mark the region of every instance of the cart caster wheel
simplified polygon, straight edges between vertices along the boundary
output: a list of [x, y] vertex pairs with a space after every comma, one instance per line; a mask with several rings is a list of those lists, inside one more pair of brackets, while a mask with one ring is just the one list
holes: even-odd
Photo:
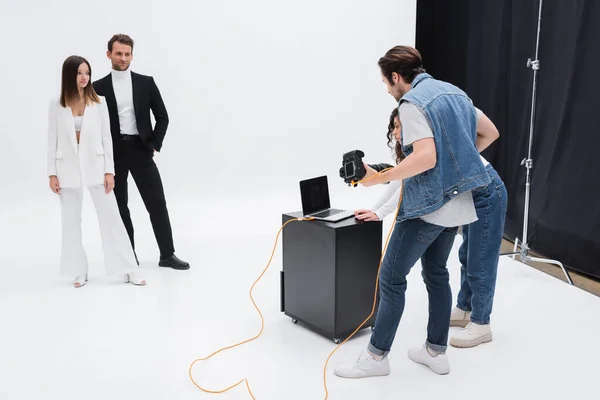
[[339, 338], [334, 338], [334, 342], [335, 344], [339, 344], [341, 343], [341, 339]]
[[292, 319], [292, 322], [295, 324], [299, 323], [298, 322], [298, 320], [294, 319]]

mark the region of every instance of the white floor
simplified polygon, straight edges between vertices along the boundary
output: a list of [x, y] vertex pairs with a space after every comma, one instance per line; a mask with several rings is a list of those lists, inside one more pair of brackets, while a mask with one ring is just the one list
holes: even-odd
[[[89, 195], [84, 206], [84, 230], [91, 268], [89, 285], [77, 290], [71, 286], [72, 278], [59, 277], [60, 221], [58, 202], [45, 198], [15, 206], [1, 214], [3, 247], [0, 275], [0, 399], [166, 399], [251, 399], [243, 385], [223, 395], [205, 394], [194, 386], [187, 374], [193, 360], [256, 335], [260, 329], [260, 320], [247, 294], [268, 261], [283, 212], [296, 210], [294, 201], [273, 197], [262, 203], [255, 199], [225, 205], [216, 199], [203, 202], [196, 198], [169, 202], [178, 255], [193, 264], [189, 272], [157, 268], [157, 250], [144, 208], [133, 195], [133, 210], [139, 256], [149, 286], [135, 287], [103, 275], [100, 239]], [[538, 399], [597, 398], [600, 325], [600, 299], [505, 257], [501, 260], [493, 320], [494, 342], [474, 349], [449, 349], [451, 374], [439, 377], [406, 357], [407, 348], [423, 343], [427, 313], [427, 297], [417, 265], [410, 274], [406, 308], [390, 358], [392, 373], [387, 377], [353, 381], [338, 378], [332, 374], [333, 365], [357, 353], [367, 343], [369, 330], [342, 346], [332, 357], [327, 373], [328, 399], [508, 399]], [[279, 272], [281, 268], [281, 242], [273, 262], [253, 294], [265, 318], [265, 330], [258, 340], [218, 355], [192, 369], [195, 381], [209, 390], [221, 390], [247, 377], [256, 399], [325, 399], [323, 365], [336, 344], [293, 323], [279, 311]], [[456, 250], [461, 241], [459, 237], [449, 265], [456, 296], [459, 274]]]

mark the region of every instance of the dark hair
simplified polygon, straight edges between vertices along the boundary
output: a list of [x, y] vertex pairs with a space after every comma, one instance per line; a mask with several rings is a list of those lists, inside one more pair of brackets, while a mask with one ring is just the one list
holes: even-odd
[[61, 106], [66, 107], [70, 104], [77, 102], [80, 98], [77, 82], [78, 70], [81, 64], [85, 63], [90, 71], [90, 79], [88, 85], [84, 88], [84, 92], [83, 96], [87, 105], [91, 102], [100, 103], [100, 100], [92, 84], [92, 70], [88, 61], [82, 57], [73, 55], [69, 57], [64, 61], [62, 69], [62, 76], [60, 102]]
[[[388, 142], [388, 146], [395, 151], [395, 158], [397, 164], [401, 162], [405, 157], [404, 152], [403, 154], [401, 143], [396, 141], [393, 135], [393, 131], [395, 126], [395, 118], [398, 117], [398, 109], [396, 106], [392, 111], [389, 122], [387, 136]], [[395, 145], [393, 144], [395, 140]]]
[[411, 84], [414, 78], [419, 74], [425, 72], [422, 63], [420, 52], [414, 48], [407, 46], [395, 46], [387, 52], [384, 56], [379, 59], [378, 64], [382, 73], [388, 80], [393, 85], [392, 73], [395, 72], [401, 76], [407, 84]]
[[108, 52], [112, 52], [114, 42], [118, 42], [125, 45], [129, 45], [133, 52], [134, 43], [133, 39], [129, 36], [125, 34], [116, 34], [112, 36], [112, 37], [108, 42]]

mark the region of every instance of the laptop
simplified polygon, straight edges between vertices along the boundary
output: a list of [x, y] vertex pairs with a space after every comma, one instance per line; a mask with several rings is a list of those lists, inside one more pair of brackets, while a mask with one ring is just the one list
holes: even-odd
[[304, 217], [312, 217], [316, 220], [331, 222], [337, 222], [354, 216], [354, 212], [350, 210], [344, 210], [331, 208], [330, 201], [327, 176], [322, 176], [300, 181], [300, 187], [302, 206], [302, 210]]

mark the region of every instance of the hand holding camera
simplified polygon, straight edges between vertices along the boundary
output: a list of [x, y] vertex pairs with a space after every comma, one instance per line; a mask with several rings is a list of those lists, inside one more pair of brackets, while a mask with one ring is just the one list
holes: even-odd
[[339, 171], [340, 176], [349, 186], [354, 185], [352, 186], [356, 187], [359, 181], [363, 179], [367, 175], [367, 171], [365, 165], [362, 160], [364, 156], [364, 152], [360, 150], [354, 150], [343, 154], [342, 166]]
[[373, 179], [369, 179], [378, 174], [378, 171], [368, 164], [364, 163], [365, 175], [362, 180], [361, 184], [366, 187], [373, 186], [377, 184]]
[[354, 150], [343, 154], [342, 166], [339, 171], [340, 177], [350, 186], [356, 186], [360, 183], [367, 187], [375, 184], [375, 182], [369, 181], [370, 178], [380, 172], [393, 166], [389, 164], [378, 164], [370, 165], [362, 161], [365, 153], [360, 150]]

